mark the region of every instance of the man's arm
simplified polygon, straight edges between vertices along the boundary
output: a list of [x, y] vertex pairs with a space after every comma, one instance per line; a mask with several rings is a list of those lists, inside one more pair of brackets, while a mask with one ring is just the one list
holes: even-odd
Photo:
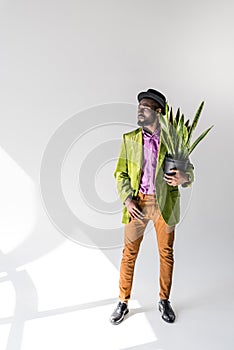
[[131, 187], [131, 181], [129, 176], [128, 173], [127, 156], [125, 139], [125, 135], [123, 133], [122, 140], [118, 160], [116, 166], [116, 168], [114, 172], [114, 176], [116, 180], [116, 184], [118, 193], [118, 195], [122, 203], [125, 204], [125, 201], [129, 198], [128, 202], [132, 199], [134, 192], [132, 188]]
[[126, 148], [125, 137], [123, 134], [122, 142], [117, 163], [116, 168], [114, 174], [116, 181], [119, 198], [126, 207], [131, 217], [137, 219], [143, 219], [144, 215], [139, 208], [136, 199], [133, 198], [134, 191], [131, 186], [131, 182], [130, 178], [128, 174], [128, 168], [127, 155]]

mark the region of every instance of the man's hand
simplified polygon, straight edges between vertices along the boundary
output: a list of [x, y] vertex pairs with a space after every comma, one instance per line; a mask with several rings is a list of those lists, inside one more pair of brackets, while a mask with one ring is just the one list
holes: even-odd
[[138, 206], [137, 200], [136, 199], [132, 199], [128, 198], [125, 202], [125, 206], [126, 206], [129, 213], [131, 217], [132, 218], [139, 219], [143, 219], [144, 217], [144, 215], [140, 210]]
[[182, 171], [178, 170], [172, 170], [170, 171], [175, 172], [175, 175], [168, 175], [164, 174], [164, 179], [167, 183], [168, 185], [172, 186], [176, 186], [181, 185], [187, 182], [188, 182], [189, 178], [187, 174]]

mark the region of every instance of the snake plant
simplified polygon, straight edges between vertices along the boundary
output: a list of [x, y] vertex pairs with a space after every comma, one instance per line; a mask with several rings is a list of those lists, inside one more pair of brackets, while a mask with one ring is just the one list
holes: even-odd
[[198, 108], [196, 113], [191, 124], [189, 119], [185, 122], [185, 115], [180, 113], [180, 109], [179, 107], [175, 116], [171, 107], [169, 112], [169, 107], [166, 103], [166, 113], [164, 117], [161, 113], [159, 119], [161, 127], [161, 133], [162, 141], [165, 145], [167, 149], [167, 153], [170, 158], [183, 160], [187, 159], [191, 153], [198, 144], [207, 134], [214, 125], [213, 125], [207, 129], [191, 144], [192, 135], [197, 125], [204, 105], [204, 100]]

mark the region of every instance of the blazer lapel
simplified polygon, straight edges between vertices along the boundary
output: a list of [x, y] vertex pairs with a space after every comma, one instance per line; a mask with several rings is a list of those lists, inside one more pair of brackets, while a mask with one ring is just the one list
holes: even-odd
[[139, 128], [137, 130], [136, 128], [134, 135], [132, 135], [131, 139], [131, 143], [132, 159], [134, 162], [139, 168], [140, 171], [142, 167], [143, 153], [143, 145], [142, 134], [142, 130], [143, 129]]
[[[136, 129], [132, 139], [134, 142], [132, 143], [132, 147], [137, 148], [134, 150], [133, 148], [133, 154], [134, 152], [136, 158], [135, 159], [137, 165], [138, 163], [140, 172], [139, 171], [139, 175], [140, 177], [142, 168], [143, 152], [143, 140], [142, 129], [141, 127], [137, 129]], [[157, 163], [155, 175], [155, 180], [157, 176], [159, 169], [163, 167], [164, 158], [165, 158], [167, 151], [165, 145], [161, 142], [161, 138], [160, 140]]]
[[167, 151], [165, 146], [164, 145], [161, 141], [160, 139], [160, 142], [158, 154], [158, 158], [157, 162], [156, 171], [155, 177], [157, 176], [159, 169], [163, 167], [163, 164], [166, 154]]

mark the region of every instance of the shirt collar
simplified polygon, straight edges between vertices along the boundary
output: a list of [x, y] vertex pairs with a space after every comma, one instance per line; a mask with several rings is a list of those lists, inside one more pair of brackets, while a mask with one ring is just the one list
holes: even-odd
[[144, 136], [151, 137], [159, 137], [161, 129], [160, 126], [153, 132], [155, 133], [151, 134], [152, 133], [142, 127], [142, 132]]

